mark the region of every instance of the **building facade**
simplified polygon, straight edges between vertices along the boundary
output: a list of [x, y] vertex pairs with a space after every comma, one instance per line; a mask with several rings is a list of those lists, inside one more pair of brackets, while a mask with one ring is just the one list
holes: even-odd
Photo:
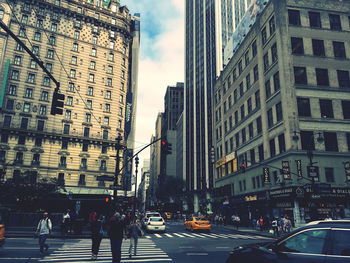
[[[120, 160], [123, 159], [123, 150], [128, 146], [127, 141], [134, 128], [133, 121], [126, 115], [127, 99], [130, 94], [134, 94], [131, 102], [135, 101], [137, 89], [137, 66], [131, 63], [137, 63], [139, 38], [139, 16], [132, 18], [127, 7], [122, 7], [111, 1], [82, 1], [49, 0], [45, 1], [0, 1], [0, 12], [4, 11], [7, 25], [43, 63], [60, 84], [60, 92], [66, 96], [63, 115], [50, 115], [51, 101], [55, 85], [29, 55], [8, 35], [1, 31], [1, 76], [2, 82], [0, 124], [1, 133], [0, 154], [1, 165], [6, 171], [5, 180], [37, 182], [43, 179], [53, 178], [67, 189], [74, 194], [84, 188], [93, 188], [97, 190], [89, 192], [98, 194], [105, 193], [114, 182], [116, 159], [109, 156], [116, 153], [116, 147], [120, 148]], [[118, 176], [117, 185], [122, 187], [122, 177]], [[120, 134], [121, 142], [115, 141]], [[118, 167], [122, 167], [122, 160]]]
[[349, 119], [350, 91], [349, 68], [350, 64], [349, 19], [350, 4], [346, 2], [330, 1], [318, 1], [272, 0], [267, 3], [265, 8], [238, 47], [216, 83], [214, 96], [216, 169], [214, 194], [219, 202], [218, 207], [224, 211], [223, 200], [230, 203], [227, 211], [238, 213], [245, 222], [261, 217], [270, 218], [286, 215], [294, 219], [296, 225], [315, 219], [324, 218], [327, 214], [335, 218], [349, 216], [350, 210], [349, 198], [350, 194], [350, 124]]

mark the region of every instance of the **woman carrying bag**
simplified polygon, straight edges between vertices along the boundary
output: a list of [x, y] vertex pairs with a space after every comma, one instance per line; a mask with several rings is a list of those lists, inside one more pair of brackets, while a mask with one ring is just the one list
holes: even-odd
[[102, 238], [105, 237], [106, 237], [106, 233], [104, 229], [105, 221], [104, 216], [102, 215], [99, 216], [97, 220], [96, 218], [97, 218], [96, 214], [92, 219], [91, 221], [90, 219], [92, 238], [92, 255], [91, 259], [96, 261], [98, 254]]

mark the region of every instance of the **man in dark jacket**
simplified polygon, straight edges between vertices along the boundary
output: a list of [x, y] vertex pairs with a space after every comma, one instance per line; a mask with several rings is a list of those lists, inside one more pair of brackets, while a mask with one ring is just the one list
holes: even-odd
[[109, 234], [111, 244], [112, 258], [113, 258], [112, 262], [115, 263], [120, 263], [121, 259], [121, 249], [123, 237], [126, 239], [127, 238], [126, 234], [124, 221], [123, 221], [119, 212], [116, 212], [111, 218], [109, 224], [110, 225]]

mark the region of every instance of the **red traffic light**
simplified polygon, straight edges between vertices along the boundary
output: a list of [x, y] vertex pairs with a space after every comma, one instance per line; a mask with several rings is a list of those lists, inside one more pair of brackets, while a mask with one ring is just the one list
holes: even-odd
[[246, 167], [246, 164], [244, 163], [242, 163], [242, 167]]
[[106, 203], [110, 202], [109, 201], [109, 197], [106, 197], [105, 200]]

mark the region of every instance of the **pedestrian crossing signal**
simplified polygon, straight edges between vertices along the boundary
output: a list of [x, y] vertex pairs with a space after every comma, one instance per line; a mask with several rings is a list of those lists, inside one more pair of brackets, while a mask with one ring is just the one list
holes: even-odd
[[246, 165], [244, 162], [241, 164], [241, 172], [244, 173], [245, 173]]
[[109, 197], [106, 197], [105, 200], [106, 203], [109, 203], [110, 199]]
[[162, 140], [161, 143], [161, 150], [162, 154], [166, 155], [171, 154], [172, 154], [172, 144], [167, 142], [166, 140]]

